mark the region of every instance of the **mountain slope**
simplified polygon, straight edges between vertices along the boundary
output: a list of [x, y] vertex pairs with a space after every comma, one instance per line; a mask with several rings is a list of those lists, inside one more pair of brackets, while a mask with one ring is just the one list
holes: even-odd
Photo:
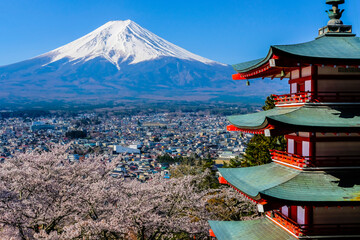
[[125, 21], [113, 21], [109, 22], [87, 35], [68, 44], [43, 55], [44, 57], [49, 56], [52, 62], [65, 58], [69, 58], [71, 62], [84, 60], [87, 61], [99, 57], [103, 57], [118, 67], [122, 62], [128, 61], [131, 64], [152, 60], [161, 57], [173, 57], [181, 59], [199, 61], [206, 64], [215, 62], [191, 53], [161, 38], [138, 25], [129, 19]]
[[230, 79], [233, 71], [230, 66], [213, 61], [194, 54], [171, 43], [146, 30], [130, 20], [109, 22], [81, 38], [47, 53], [25, 61], [6, 66], [0, 67], [0, 99], [10, 99], [14, 101], [19, 99], [40, 100], [116, 100], [124, 98], [134, 98], [186, 100], [204, 100], [222, 95], [250, 95], [255, 94], [256, 88], [248, 88], [246, 92], [240, 86]]

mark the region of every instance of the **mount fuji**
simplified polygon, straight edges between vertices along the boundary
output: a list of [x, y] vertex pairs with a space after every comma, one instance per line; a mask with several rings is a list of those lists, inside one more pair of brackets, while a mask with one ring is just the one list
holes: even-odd
[[[230, 66], [198, 56], [161, 38], [130, 20], [109, 22], [90, 33], [68, 44], [49, 52], [22, 62], [0, 67], [0, 100], [7, 101], [21, 101], [68, 100], [95, 101], [130, 99], [185, 100], [206, 100], [223, 95], [249, 95], [256, 94], [258, 88], [251, 87], [244, 90], [244, 84], [238, 84], [230, 79], [234, 71]], [[268, 94], [265, 87], [265, 92], [260, 94]]]

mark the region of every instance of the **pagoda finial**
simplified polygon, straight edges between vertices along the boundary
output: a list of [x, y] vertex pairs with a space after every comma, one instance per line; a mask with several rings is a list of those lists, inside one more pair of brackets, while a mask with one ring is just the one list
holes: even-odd
[[341, 18], [344, 11], [339, 9], [339, 4], [344, 4], [346, 0], [326, 0], [326, 4], [332, 5], [332, 9], [329, 10], [325, 12], [327, 12], [330, 19], [329, 23], [324, 27], [319, 29], [319, 36], [317, 37], [328, 36], [354, 36], [356, 35], [352, 33], [352, 26], [350, 25], [344, 25], [342, 21], [339, 19]]
[[330, 20], [328, 23], [328, 25], [334, 25], [343, 24], [343, 22], [339, 19], [341, 18], [344, 11], [345, 10], [340, 10], [338, 7], [339, 4], [342, 4], [346, 1], [344, 0], [326, 0], [326, 4], [328, 4], [332, 5], [332, 9], [325, 11], [328, 13]]

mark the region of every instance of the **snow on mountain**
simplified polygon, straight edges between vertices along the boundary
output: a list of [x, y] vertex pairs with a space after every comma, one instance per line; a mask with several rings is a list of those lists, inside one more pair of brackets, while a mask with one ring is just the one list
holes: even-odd
[[97, 101], [129, 99], [186, 100], [212, 99], [221, 96], [265, 96], [282, 87], [272, 87], [263, 81], [245, 88], [243, 84], [231, 80], [231, 76], [234, 72], [231, 66], [219, 63], [194, 54], [159, 37], [130, 20], [109, 22], [90, 33], [68, 44], [34, 58], [6, 66], [0, 66], [0, 101], [11, 102], [65, 100]]
[[208, 64], [214, 64], [216, 62], [194, 54], [167, 41], [161, 38], [130, 20], [124, 21], [110, 21], [92, 32], [66, 45], [40, 56], [46, 56], [51, 58], [50, 63], [57, 61], [64, 58], [68, 58], [71, 62], [88, 61], [97, 57], [103, 57], [115, 65], [120, 70], [119, 64], [126, 62], [133, 64], [156, 59], [160, 57], [174, 57], [186, 60], [193, 60]]

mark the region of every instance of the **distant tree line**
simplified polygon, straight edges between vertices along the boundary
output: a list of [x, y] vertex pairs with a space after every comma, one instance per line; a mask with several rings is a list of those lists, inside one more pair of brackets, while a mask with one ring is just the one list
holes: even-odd
[[48, 111], [42, 110], [22, 110], [20, 111], [6, 111], [0, 112], [0, 118], [5, 118], [3, 119], [10, 118], [14, 118], [12, 117], [19, 118], [34, 118], [50, 116], [52, 114]]
[[169, 155], [170, 154], [166, 154], [162, 155], [159, 155], [156, 160], [157, 160], [157, 162], [161, 163], [165, 163], [170, 164], [179, 163], [183, 161], [183, 157], [182, 156], [178, 156], [174, 157]]
[[73, 130], [66, 132], [65, 136], [68, 138], [73, 139], [86, 138], [87, 136], [87, 132], [85, 131], [76, 130]]

